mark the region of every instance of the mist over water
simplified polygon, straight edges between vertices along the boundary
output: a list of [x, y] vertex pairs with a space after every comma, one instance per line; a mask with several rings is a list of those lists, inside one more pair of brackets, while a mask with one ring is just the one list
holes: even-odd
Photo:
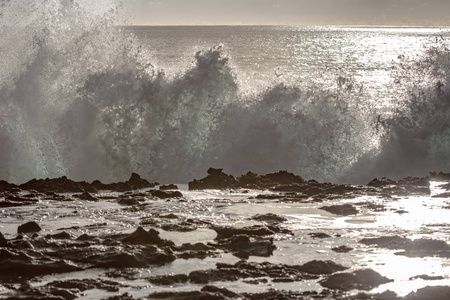
[[[424, 175], [431, 171], [450, 171], [450, 92], [448, 87], [450, 72], [450, 51], [445, 40], [440, 39], [417, 51], [418, 55], [400, 56], [392, 72], [392, 82], [383, 82], [375, 88], [367, 85], [378, 80], [367, 67], [362, 73], [354, 73], [351, 62], [339, 62], [342, 67], [328, 67], [323, 62], [323, 71], [291, 76], [293, 71], [282, 68], [263, 84], [253, 84], [251, 72], [243, 71], [238, 57], [230, 56], [226, 48], [212, 44], [193, 55], [192, 63], [172, 64], [170, 69], [164, 70], [160, 55], [160, 42], [153, 47], [151, 38], [146, 44], [133, 32], [118, 25], [120, 11], [112, 2], [51, 1], [2, 1], [0, 21], [0, 179], [20, 183], [35, 177], [42, 178], [66, 175], [75, 180], [90, 180], [114, 181], [127, 179], [132, 171], [149, 179], [164, 182], [183, 182], [203, 176], [209, 166], [220, 167], [236, 175], [249, 171], [263, 173], [285, 169], [309, 178], [334, 181], [365, 182], [375, 176], [391, 176]], [[253, 57], [265, 57], [263, 52], [256, 51]], [[307, 65], [307, 58], [298, 65]], [[360, 65], [356, 58], [355, 69]]]

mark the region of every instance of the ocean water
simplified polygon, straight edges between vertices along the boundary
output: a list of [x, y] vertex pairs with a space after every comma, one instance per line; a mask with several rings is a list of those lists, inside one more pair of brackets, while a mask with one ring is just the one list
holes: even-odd
[[127, 179], [132, 171], [148, 179], [164, 182], [184, 182], [202, 176], [211, 165], [236, 175], [249, 171], [264, 173], [285, 169], [308, 178], [338, 182], [364, 183], [374, 177], [385, 176], [397, 178], [409, 175], [425, 175], [430, 171], [450, 171], [450, 110], [449, 97], [450, 55], [449, 46], [450, 28], [404, 27], [291, 27], [282, 26], [218, 27], [124, 27], [119, 22], [120, 10], [111, 2], [53, 1], [10, 1], [3, 4], [0, 19], [0, 156], [0, 179], [20, 183], [32, 179], [66, 175], [76, 180], [117, 181]]

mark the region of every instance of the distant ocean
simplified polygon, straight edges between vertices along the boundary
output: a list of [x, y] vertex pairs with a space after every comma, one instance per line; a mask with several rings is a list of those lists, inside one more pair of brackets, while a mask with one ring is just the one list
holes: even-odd
[[211, 165], [236, 175], [250, 171], [264, 173], [285, 169], [307, 178], [357, 183], [379, 176], [425, 175], [430, 171], [450, 171], [450, 52], [449, 48], [450, 28], [404, 27], [306, 27], [286, 26], [118, 27], [115, 13], [101, 14], [62, 2], [58, 8], [49, 5], [8, 8], [1, 19], [0, 122], [0, 179], [21, 183], [34, 177], [44, 178], [66, 175], [73, 179], [113, 181], [127, 179], [132, 171], [152, 180], [182, 183], [202, 175]]

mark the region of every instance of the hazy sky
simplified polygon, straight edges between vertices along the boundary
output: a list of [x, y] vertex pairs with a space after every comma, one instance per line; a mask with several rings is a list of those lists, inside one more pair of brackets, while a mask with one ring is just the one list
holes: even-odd
[[294, 25], [309, 24], [328, 24], [343, 25], [347, 24], [402, 25], [450, 25], [450, 0], [129, 0], [123, 2], [124, 10], [127, 18], [134, 24], [163, 25], [175, 25], [182, 24], [187, 25], [210, 24], [216, 25], [225, 24], [290, 24]]

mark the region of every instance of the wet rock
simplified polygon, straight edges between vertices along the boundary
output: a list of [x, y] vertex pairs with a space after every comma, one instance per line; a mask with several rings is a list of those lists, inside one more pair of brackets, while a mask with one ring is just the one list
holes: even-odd
[[359, 293], [353, 296], [351, 296], [347, 299], [361, 300], [363, 299], [372, 300], [400, 300], [396, 293], [389, 290], [386, 291], [382, 293], [372, 294], [363, 293]]
[[370, 269], [366, 269], [364, 270], [358, 270], [351, 273], [340, 273], [334, 274], [320, 282], [321, 285], [326, 288], [340, 290], [345, 291], [349, 291], [354, 289], [365, 290], [370, 290], [382, 284], [394, 281], [389, 279]]
[[320, 239], [331, 238], [331, 236], [325, 233], [320, 233], [321, 232], [317, 233], [311, 233], [307, 234], [310, 236], [314, 239]]
[[98, 198], [97, 198], [93, 196], [88, 192], [83, 192], [85, 193], [80, 194], [82, 195], [76, 196], [81, 200], [94, 201], [98, 201]]
[[107, 300], [133, 300], [135, 299], [132, 295], [128, 293], [125, 293], [119, 296], [113, 296], [106, 299]]
[[18, 232], [19, 234], [24, 233], [35, 233], [41, 231], [41, 228], [36, 222], [32, 221], [33, 222], [28, 222], [19, 226], [18, 228]]
[[153, 293], [147, 296], [146, 299], [158, 299], [179, 300], [226, 300], [225, 296], [214, 295], [206, 292], [196, 291], [184, 291], [180, 292], [165, 292]]
[[448, 286], [428, 286], [423, 288], [419, 289], [415, 292], [411, 293], [404, 297], [405, 300], [429, 300], [446, 299], [450, 299], [450, 287]]
[[92, 194], [98, 194], [99, 192], [97, 188], [94, 187], [96, 186], [94, 186], [90, 184], [90, 186], [89, 184], [86, 188], [85, 186], [84, 192]]
[[36, 195], [26, 195], [22, 196], [16, 193], [6, 192], [2, 192], [4, 193], [0, 194], [0, 199], [3, 195], [3, 199], [1, 199], [0, 200], [0, 207], [16, 207], [30, 205], [36, 204], [39, 200]]
[[202, 179], [198, 180], [194, 179], [193, 181], [188, 183], [189, 189], [190, 190], [216, 189], [224, 189], [235, 188], [239, 187], [238, 182], [234, 176], [223, 173], [223, 169], [219, 169], [209, 168], [207, 172], [208, 176]]
[[0, 277], [4, 280], [9, 280], [13, 279], [17, 276], [21, 276], [27, 278], [44, 275], [70, 272], [82, 270], [80, 268], [63, 260], [54, 260], [43, 257], [37, 253], [37, 257], [33, 257], [16, 250], [10, 250], [0, 249]]
[[24, 190], [29, 190], [33, 189], [39, 192], [45, 192], [68, 193], [76, 193], [83, 192], [85, 188], [89, 185], [87, 182], [76, 182], [67, 178], [66, 175], [62, 177], [53, 179], [45, 178], [47, 179], [34, 179], [23, 184], [18, 187]]
[[189, 279], [188, 275], [184, 274], [179, 274], [175, 275], [164, 275], [152, 277], [148, 279], [149, 282], [156, 285], [171, 285], [178, 284], [187, 283]]
[[432, 276], [424, 274], [422, 275], [417, 275], [409, 278], [409, 280], [421, 279], [424, 280], [441, 280], [446, 279], [442, 276]]
[[367, 238], [360, 240], [360, 244], [361, 243], [368, 245], [375, 245], [382, 248], [393, 249], [403, 249], [404, 251], [395, 253], [398, 255], [402, 255], [410, 257], [422, 257], [431, 256], [446, 257], [450, 257], [450, 247], [446, 242], [438, 240], [424, 239], [420, 239], [412, 240], [407, 238], [396, 236], [383, 236], [385, 237], [373, 238]]
[[440, 173], [434, 172], [430, 172], [429, 179], [435, 181], [450, 181], [450, 173], [438, 172]]
[[355, 249], [344, 245], [341, 246], [332, 248], [332, 251], [339, 253], [347, 253]]
[[59, 239], [63, 240], [66, 239], [70, 239], [73, 237], [70, 234], [64, 231], [62, 232], [57, 234], [51, 235], [47, 235], [46, 238]]
[[159, 232], [153, 229], [151, 229], [147, 231], [143, 228], [139, 226], [135, 231], [123, 239], [122, 238], [122, 242], [130, 244], [141, 245], [151, 244], [155, 245], [159, 245], [164, 244], [164, 240], [162, 240], [159, 236]]
[[141, 178], [140, 175], [137, 174], [133, 172], [130, 178], [127, 182], [124, 183], [128, 184], [131, 188], [132, 189], [137, 189], [150, 188], [155, 186], [155, 184], [153, 183], [151, 183], [145, 179]]
[[111, 292], [118, 292], [121, 285], [117, 282], [113, 281], [98, 279], [71, 279], [73, 280], [59, 281], [54, 281], [46, 285], [49, 287], [58, 288], [68, 290], [77, 290], [83, 292], [88, 290], [95, 289], [105, 290]]
[[321, 209], [337, 215], [346, 216], [350, 215], [354, 215], [358, 214], [358, 210], [353, 206], [350, 204], [343, 204], [345, 205], [340, 205], [324, 206], [319, 209]]
[[250, 256], [254, 256], [267, 257], [271, 256], [276, 247], [273, 243], [273, 239], [269, 239], [250, 237], [246, 235], [236, 235], [226, 239], [222, 239], [218, 242], [217, 246], [222, 249], [230, 250], [232, 254], [240, 258], [246, 259]]
[[200, 290], [203, 292], [207, 292], [211, 294], [213, 294], [217, 296], [222, 295], [226, 297], [233, 298], [238, 297], [239, 295], [227, 289], [208, 285], [206, 286], [205, 286]]
[[230, 238], [237, 235], [261, 236], [271, 235], [275, 233], [275, 232], [271, 230], [266, 226], [259, 225], [255, 225], [253, 226], [240, 228], [230, 227], [225, 227], [213, 226], [215, 227], [211, 228], [217, 232], [216, 240], [224, 239], [226, 238]]
[[325, 261], [313, 260], [301, 266], [300, 266], [299, 270], [310, 274], [330, 274], [348, 269], [347, 267], [344, 267], [335, 263], [336, 262], [330, 261], [331, 260]]
[[142, 268], [147, 267], [150, 265], [163, 265], [173, 261], [177, 258], [171, 251], [163, 250], [153, 246], [146, 246], [148, 247], [135, 249], [131, 248], [113, 251], [109, 251], [95, 255], [85, 259], [87, 261], [93, 262], [93, 267], [100, 268]]
[[271, 213], [266, 213], [268, 214], [258, 214], [252, 217], [251, 219], [253, 220], [265, 222], [273, 224], [278, 224], [287, 221], [287, 220], [285, 217], [281, 216]]
[[15, 188], [18, 188], [18, 186], [14, 184], [12, 184], [6, 181], [2, 180], [0, 180], [0, 192], [4, 191], [8, 191]]
[[167, 185], [161, 185], [159, 188], [159, 190], [178, 190], [178, 186], [174, 184], [169, 184]]
[[393, 185], [397, 185], [397, 182], [388, 178], [384, 177], [380, 178], [382, 179], [375, 178], [368, 183], [367, 185], [369, 186], [376, 187], [380, 187]]
[[[118, 203], [121, 205], [132, 206], [132, 205], [136, 205], [140, 204], [140, 200], [140, 199], [134, 197], [129, 195], [122, 195], [119, 199]], [[145, 200], [146, 199], [141, 199], [141, 200]]]
[[450, 198], [450, 192], [446, 192], [444, 193], [443, 193], [431, 196], [434, 198]]
[[0, 232], [0, 247], [6, 247], [7, 245], [7, 241], [3, 234]]
[[154, 190], [149, 191], [149, 192], [152, 196], [157, 198], [162, 199], [174, 198], [183, 197], [183, 194], [179, 191], [172, 191]]

